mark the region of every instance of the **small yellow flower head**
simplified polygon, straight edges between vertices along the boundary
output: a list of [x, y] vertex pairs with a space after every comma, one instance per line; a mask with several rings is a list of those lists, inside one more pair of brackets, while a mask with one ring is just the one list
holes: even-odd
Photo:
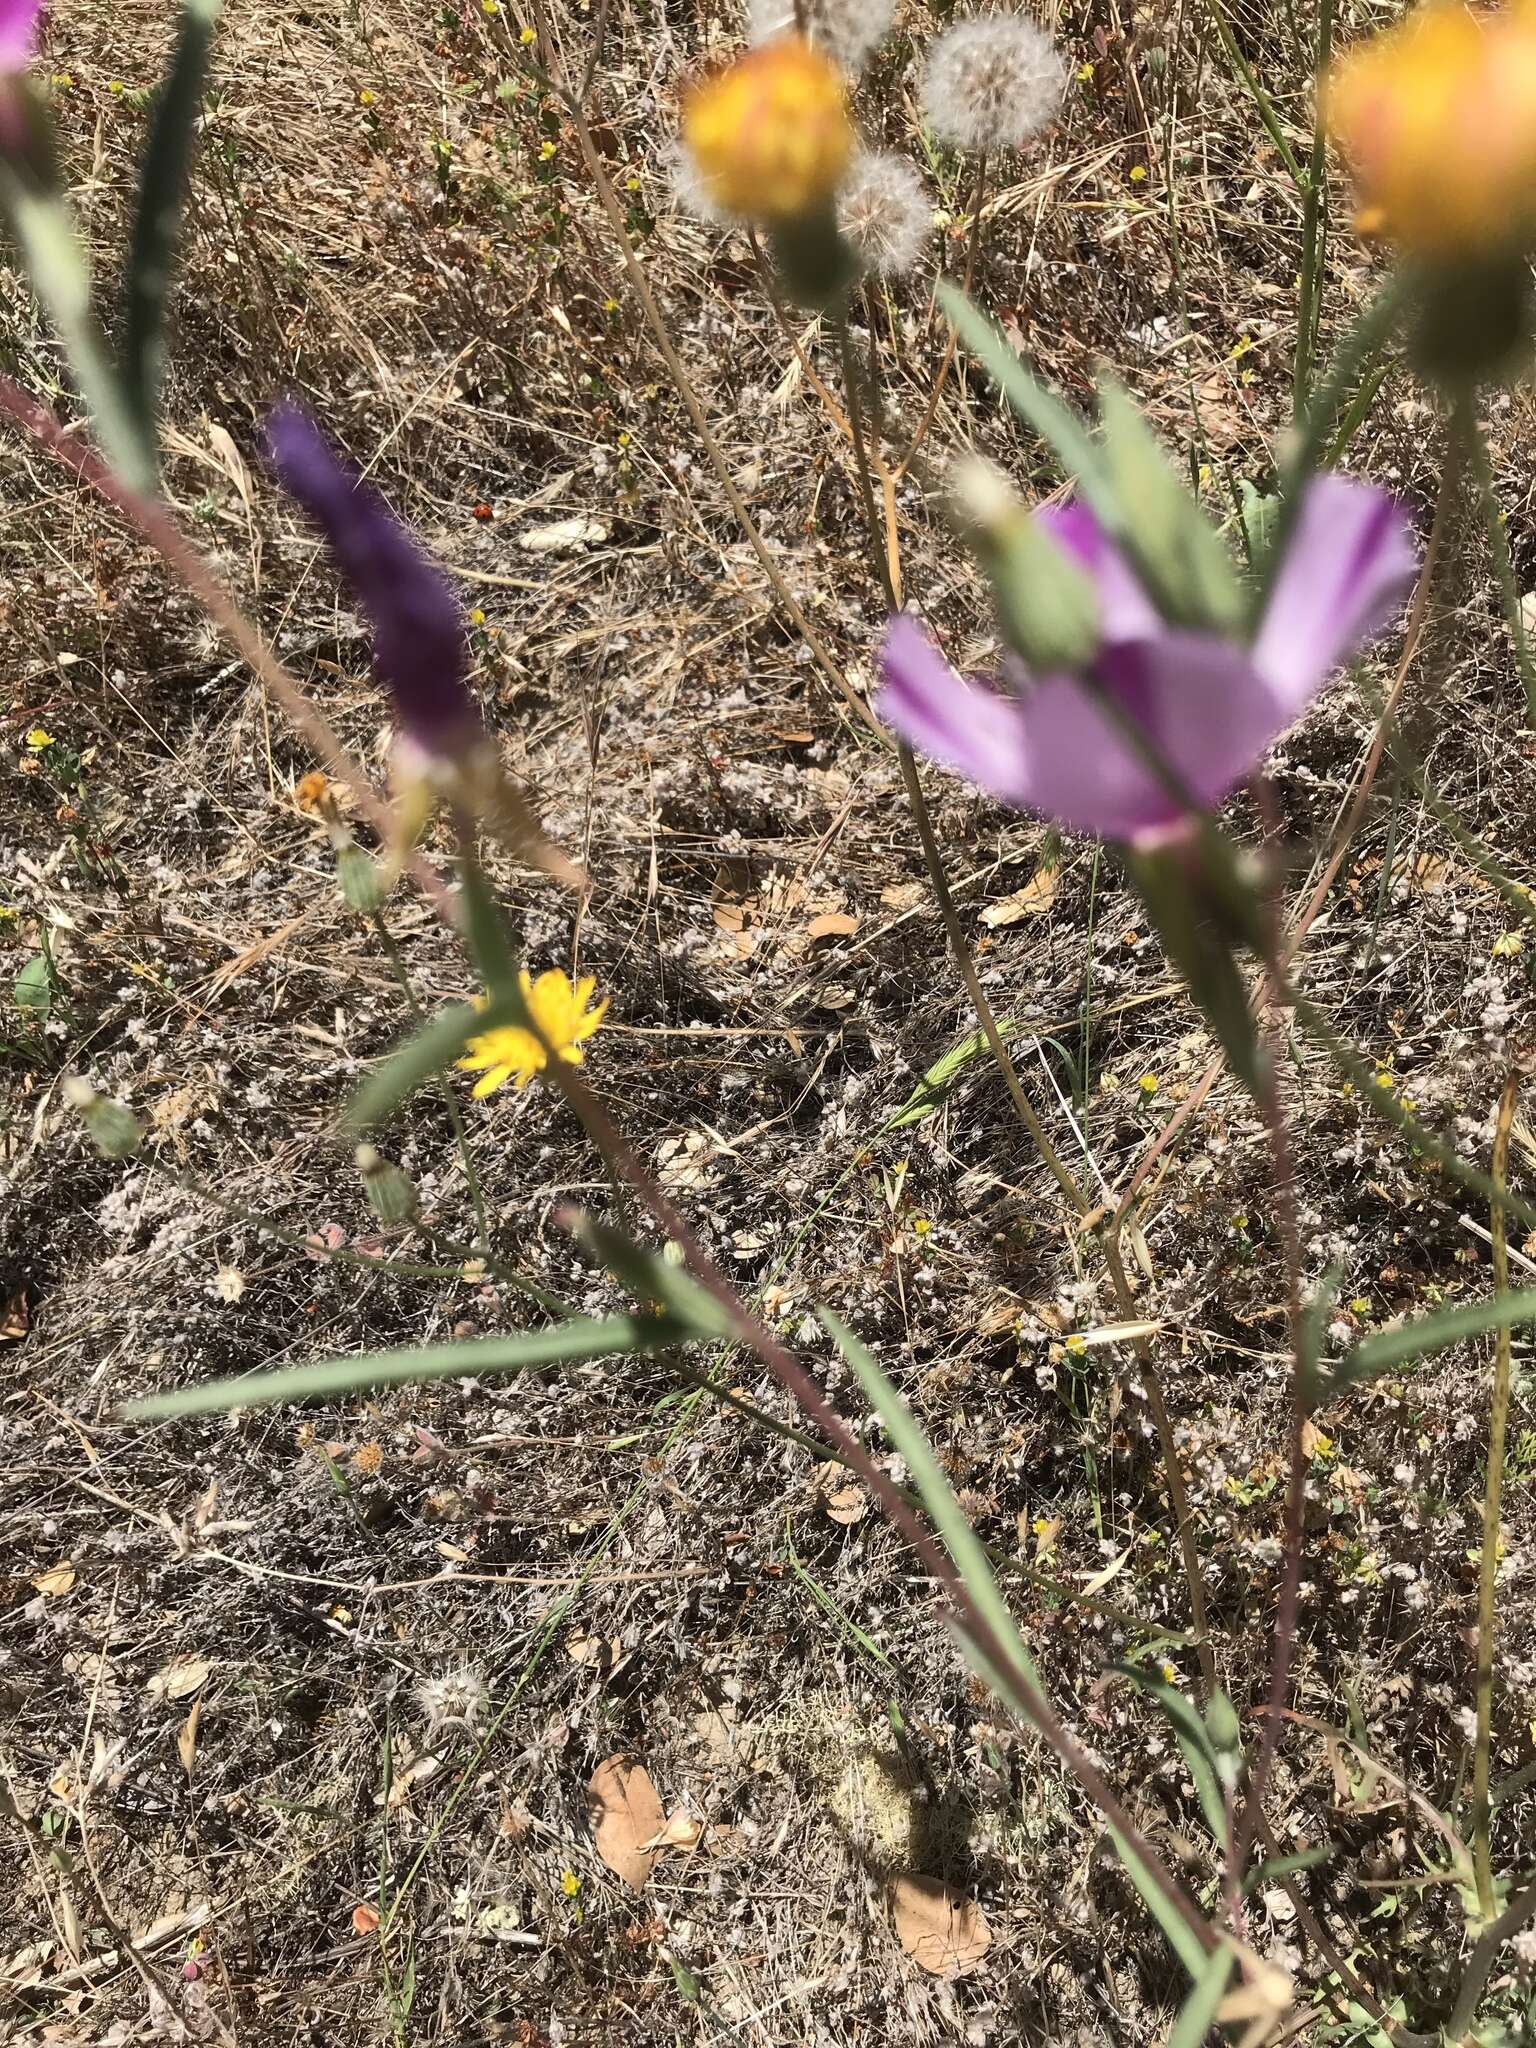
[[1403, 22], [1344, 58], [1324, 82], [1323, 113], [1329, 132], [1353, 168], [1360, 202], [1357, 224], [1362, 232], [1383, 235], [1409, 252], [1433, 259], [1455, 259], [1528, 247], [1536, 238], [1536, 10], [1525, 0], [1490, 15], [1473, 14], [1457, 0], [1424, 0]]
[[55, 737], [40, 725], [30, 729], [25, 736], [25, 743], [29, 751], [39, 755], [56, 744]]
[[692, 90], [683, 109], [683, 143], [710, 201], [730, 214], [770, 224], [792, 220], [824, 207], [836, 193], [850, 161], [854, 142], [842, 76], [830, 61], [797, 36], [781, 36], [754, 49]]
[[460, 1069], [480, 1073], [472, 1094], [484, 1097], [512, 1080], [520, 1090], [547, 1066], [550, 1052], [566, 1064], [580, 1064], [584, 1056], [580, 1046], [599, 1029], [608, 1006], [607, 999], [590, 1008], [596, 985], [593, 977], [583, 977], [574, 984], [562, 969], [550, 969], [533, 980], [525, 969], [518, 974], [521, 993], [537, 1032], [515, 1025], [498, 1027], [470, 1038]]

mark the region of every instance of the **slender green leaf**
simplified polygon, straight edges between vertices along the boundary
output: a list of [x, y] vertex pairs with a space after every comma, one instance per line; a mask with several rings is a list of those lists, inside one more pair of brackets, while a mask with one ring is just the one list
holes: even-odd
[[1117, 506], [1135, 509], [1134, 523], [1123, 515], [1124, 537], [1145, 585], [1168, 621], [1196, 628], [1235, 632], [1241, 621], [1245, 601], [1229, 554], [1169, 461], [1139, 406], [1115, 379], [1106, 377], [1099, 385], [1104, 464]]
[[517, 963], [502, 916], [483, 871], [473, 859], [465, 861], [461, 875], [461, 900], [464, 907], [465, 937], [484, 985], [492, 998], [505, 998], [515, 1006], [510, 1021], [527, 1025], [518, 989]]
[[0, 163], [0, 199], [33, 287], [49, 315], [67, 355], [82, 397], [93, 416], [93, 429], [104, 456], [121, 479], [138, 491], [153, 492], [157, 482], [152, 449], [139, 429], [112, 361], [93, 307], [89, 266], [62, 192], [37, 180], [34, 167]]
[[[834, 1313], [821, 1308], [819, 1318], [853, 1372], [907, 1466], [914, 1485], [972, 1599], [1013, 1668], [1013, 1675], [1038, 1697], [1042, 1691], [1038, 1671], [992, 1573], [982, 1545], [953, 1492], [923, 1432], [871, 1353]], [[1007, 1695], [1007, 1674], [993, 1675], [988, 1666], [986, 1675]]]
[[1232, 1944], [1224, 1941], [1203, 1958], [1201, 1966], [1167, 2042], [1167, 2048], [1203, 2048], [1225, 1994], [1236, 1960]]
[[718, 1341], [731, 1339], [739, 1334], [735, 1320], [707, 1289], [681, 1266], [670, 1263], [666, 1257], [643, 1246], [583, 1211], [569, 1219], [572, 1230], [642, 1301], [656, 1304], [680, 1326], [687, 1327], [697, 1338]]
[[360, 1132], [381, 1123], [419, 1086], [448, 1067], [475, 1033], [513, 1021], [510, 1012], [497, 1005], [480, 1011], [465, 1003], [447, 1008], [392, 1053], [357, 1089], [346, 1111], [347, 1127]]
[[268, 1404], [332, 1398], [366, 1388], [417, 1383], [449, 1377], [475, 1377], [656, 1350], [692, 1341], [693, 1332], [672, 1318], [622, 1315], [602, 1319], [576, 1318], [537, 1331], [312, 1362], [305, 1365], [225, 1379], [150, 1396], [124, 1404], [123, 1414], [131, 1419], [159, 1419]]
[[1112, 1824], [1107, 1824], [1111, 1838], [1139, 1895], [1192, 1979], [1198, 1979], [1205, 1968], [1208, 1953], [1192, 1929], [1175, 1909], [1151, 1875], [1140, 1855]]
[[220, 10], [220, 0], [182, 0], [177, 38], [157, 101], [142, 161], [135, 217], [122, 290], [122, 373], [126, 400], [145, 443], [158, 447], [157, 410], [166, 354], [165, 323], [187, 175], [210, 50]]
[[1217, 1755], [1196, 1705], [1174, 1686], [1128, 1663], [1114, 1665], [1113, 1669], [1154, 1700], [1168, 1719], [1189, 1769], [1203, 1813], [1215, 1841], [1222, 1841], [1226, 1831], [1226, 1810], [1220, 1784]]
[[1321, 1867], [1331, 1859], [1335, 1852], [1333, 1843], [1323, 1843], [1309, 1849], [1263, 1859], [1245, 1878], [1242, 1889], [1245, 1897], [1261, 1887], [1293, 1874]]
[[938, 296], [960, 339], [997, 384], [1010, 405], [1052, 449], [1067, 474], [1076, 478], [1084, 495], [1107, 528], [1122, 533], [1125, 522], [1108, 480], [1098, 449], [1077, 414], [1041, 384], [998, 327], [952, 284], [940, 281]]
[[1334, 1387], [1351, 1384], [1416, 1361], [1466, 1339], [1536, 1319], [1536, 1289], [1522, 1289], [1454, 1308], [1440, 1310], [1384, 1331], [1355, 1347], [1333, 1369], [1330, 1384]]

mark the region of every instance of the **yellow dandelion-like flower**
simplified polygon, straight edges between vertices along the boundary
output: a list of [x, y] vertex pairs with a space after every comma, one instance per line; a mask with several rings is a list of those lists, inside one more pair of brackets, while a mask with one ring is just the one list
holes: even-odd
[[56, 744], [56, 738], [40, 725], [30, 729], [25, 736], [25, 743], [28, 750], [34, 753], [42, 753]]
[[607, 998], [593, 1006], [596, 983], [594, 977], [581, 977], [575, 984], [563, 970], [551, 968], [533, 980], [526, 969], [519, 971], [519, 988], [537, 1031], [515, 1025], [499, 1026], [471, 1038], [458, 1067], [480, 1075], [473, 1088], [475, 1098], [486, 1096], [513, 1080], [520, 1090], [547, 1065], [551, 1053], [566, 1064], [580, 1064], [583, 1059], [582, 1043], [599, 1029], [608, 1008]]
[[1530, 246], [1536, 239], [1536, 10], [1526, 0], [1490, 15], [1473, 14], [1458, 0], [1427, 0], [1398, 25], [1344, 57], [1323, 83], [1323, 114], [1331, 135], [1353, 168], [1360, 203], [1357, 224], [1363, 233], [1381, 234], [1421, 257], [1457, 260]]
[[692, 89], [684, 108], [681, 137], [710, 202], [733, 215], [769, 223], [785, 221], [814, 212], [831, 201], [848, 167], [854, 144], [843, 77], [832, 62], [801, 38], [786, 35], [760, 45]]

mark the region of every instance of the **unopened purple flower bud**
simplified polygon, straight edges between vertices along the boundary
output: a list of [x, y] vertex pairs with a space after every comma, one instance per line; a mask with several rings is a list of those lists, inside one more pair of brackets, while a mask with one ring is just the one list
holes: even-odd
[[486, 739], [484, 726], [467, 686], [468, 648], [461, 608], [446, 577], [382, 497], [332, 447], [311, 415], [297, 403], [287, 402], [274, 409], [267, 424], [271, 457], [281, 483], [320, 527], [373, 632], [376, 669], [390, 692], [404, 738], [429, 760], [459, 762]]

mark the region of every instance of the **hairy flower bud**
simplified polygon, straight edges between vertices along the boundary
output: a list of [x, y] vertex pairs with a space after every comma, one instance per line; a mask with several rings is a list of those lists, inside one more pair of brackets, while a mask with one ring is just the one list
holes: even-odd
[[927, 123], [938, 140], [965, 149], [1021, 148], [1036, 138], [1055, 117], [1065, 84], [1062, 54], [1046, 33], [1021, 14], [964, 19], [939, 36], [931, 47], [922, 83], [922, 106]]
[[731, 214], [776, 227], [827, 210], [845, 174], [854, 144], [843, 80], [835, 65], [801, 38], [785, 35], [754, 49], [693, 88], [684, 106], [682, 136], [709, 201]]
[[363, 1180], [365, 1194], [374, 1213], [382, 1223], [393, 1224], [410, 1220], [417, 1212], [418, 1194], [414, 1183], [402, 1168], [386, 1159], [369, 1143], [356, 1147], [354, 1162]]
[[81, 1116], [93, 1145], [103, 1158], [119, 1160], [133, 1156], [142, 1145], [143, 1133], [138, 1120], [125, 1105], [102, 1095], [82, 1076], [71, 1076], [64, 1082], [63, 1091], [66, 1100]]

